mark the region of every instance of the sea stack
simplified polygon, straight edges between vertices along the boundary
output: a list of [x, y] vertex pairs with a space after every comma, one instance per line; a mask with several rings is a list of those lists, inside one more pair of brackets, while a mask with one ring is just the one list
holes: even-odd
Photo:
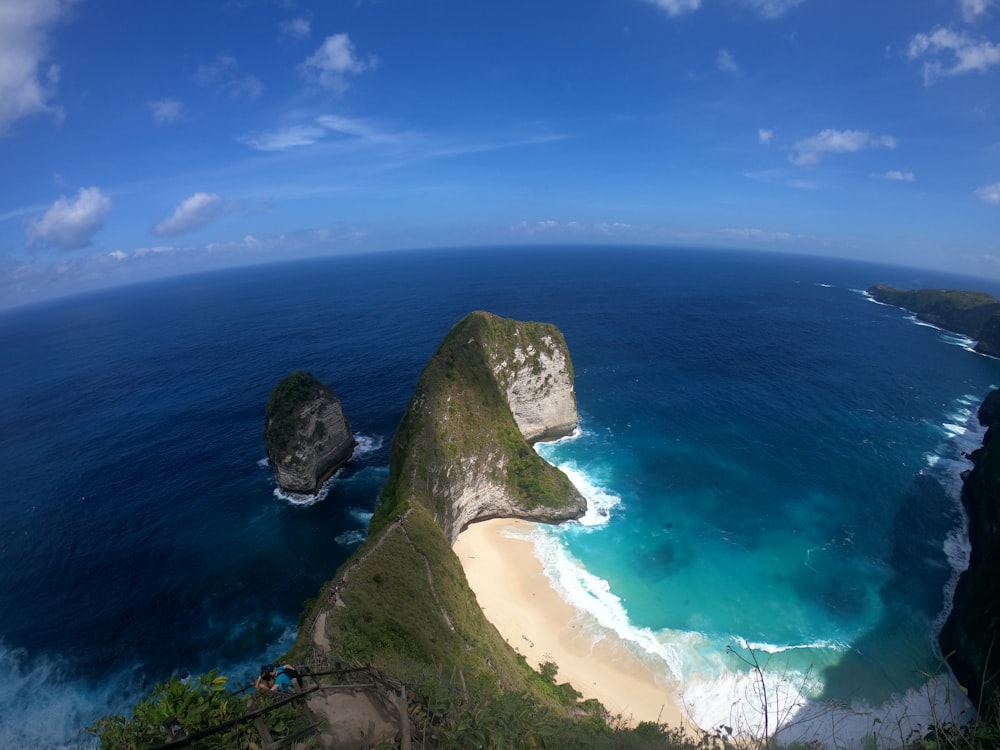
[[264, 440], [268, 458], [278, 484], [285, 491], [298, 494], [315, 494], [326, 480], [352, 456], [356, 443], [349, 420], [344, 415], [339, 398], [332, 389], [322, 383], [309, 372], [296, 371], [282, 379], [271, 392], [266, 409]]
[[939, 637], [941, 648], [955, 676], [965, 688], [981, 713], [996, 711], [1000, 697], [1000, 684], [997, 679], [1000, 668], [1000, 593], [997, 583], [1000, 579], [1000, 390], [994, 390], [987, 397], [977, 413], [980, 423], [988, 428], [981, 447], [970, 455], [975, 468], [963, 474], [962, 502], [968, 515], [968, 530], [971, 549], [968, 569], [960, 576], [953, 600], [953, 607]]
[[471, 522], [499, 517], [522, 518], [545, 522], [558, 522], [580, 517], [586, 511], [586, 501], [562, 472], [544, 461], [530, 444], [571, 434], [578, 423], [571, 358], [563, 335], [553, 324], [512, 320], [476, 310], [455, 324], [424, 369], [393, 443], [389, 479], [373, 524], [377, 525], [388, 513], [399, 513], [414, 502], [426, 506], [451, 541]]

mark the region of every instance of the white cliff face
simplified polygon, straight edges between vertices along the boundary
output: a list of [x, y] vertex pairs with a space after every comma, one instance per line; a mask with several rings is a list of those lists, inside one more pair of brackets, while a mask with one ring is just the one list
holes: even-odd
[[550, 336], [541, 336], [542, 346], [537, 349], [531, 344], [515, 347], [513, 362], [503, 362], [495, 370], [498, 380], [505, 389], [508, 403], [522, 435], [530, 442], [564, 436], [572, 433], [579, 421], [574, 390], [566, 353]]

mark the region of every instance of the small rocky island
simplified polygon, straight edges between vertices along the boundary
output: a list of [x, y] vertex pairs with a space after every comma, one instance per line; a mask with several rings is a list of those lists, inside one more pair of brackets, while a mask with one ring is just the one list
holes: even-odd
[[300, 494], [315, 494], [326, 480], [352, 456], [356, 443], [350, 423], [343, 413], [339, 397], [329, 388], [308, 372], [296, 371], [282, 379], [271, 392], [267, 404], [263, 437], [268, 458], [278, 484], [285, 491]]
[[1000, 358], [1000, 301], [985, 292], [933, 289], [903, 290], [877, 283], [865, 291], [878, 302], [903, 308], [914, 313], [918, 319], [976, 340], [975, 351]]
[[960, 577], [953, 599], [953, 608], [940, 634], [940, 645], [956, 677], [969, 692], [970, 697], [983, 714], [995, 708], [1000, 700], [1000, 639], [1000, 589], [997, 584], [1000, 579], [1000, 390], [994, 390], [987, 397], [977, 413], [980, 423], [988, 428], [981, 447], [972, 453], [973, 469], [963, 474], [962, 502], [967, 512], [971, 550], [968, 568]]

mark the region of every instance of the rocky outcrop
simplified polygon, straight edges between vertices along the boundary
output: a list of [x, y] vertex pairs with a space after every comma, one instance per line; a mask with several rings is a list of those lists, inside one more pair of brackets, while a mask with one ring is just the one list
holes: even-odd
[[350, 424], [343, 412], [339, 398], [333, 391], [308, 372], [297, 371], [284, 378], [273, 390], [268, 400], [265, 423], [264, 438], [268, 458], [278, 484], [285, 491], [300, 494], [315, 494], [326, 480], [352, 456], [356, 444]]
[[529, 442], [571, 434], [578, 421], [569, 351], [562, 333], [551, 324], [519, 322], [479, 311], [471, 313], [453, 327], [425, 368], [393, 442], [389, 479], [372, 525], [375, 529], [416, 502], [427, 507], [452, 541], [469, 523], [495, 517], [515, 517], [555, 523], [581, 516], [587, 503], [563, 473], [540, 458]]
[[879, 284], [868, 288], [867, 293], [876, 301], [903, 308], [912, 312], [920, 319], [931, 324], [969, 337], [977, 341], [975, 349], [981, 353], [1000, 357], [1000, 302], [988, 293], [956, 290], [922, 289], [907, 291]]
[[968, 569], [961, 575], [953, 599], [953, 608], [940, 634], [940, 645], [957, 679], [969, 692], [970, 697], [982, 713], [1000, 708], [1000, 568], [1000, 389], [989, 394], [977, 413], [980, 423], [988, 428], [981, 447], [970, 455], [974, 467], [963, 475], [962, 501], [968, 516], [971, 551]]

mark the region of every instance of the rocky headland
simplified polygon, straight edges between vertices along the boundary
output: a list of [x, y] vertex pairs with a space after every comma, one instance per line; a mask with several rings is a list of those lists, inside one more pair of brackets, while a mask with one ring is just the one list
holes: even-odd
[[563, 473], [540, 458], [530, 443], [571, 434], [578, 422], [571, 360], [563, 334], [552, 324], [514, 321], [476, 310], [453, 327], [423, 371], [393, 442], [389, 479], [373, 523], [416, 502], [427, 508], [452, 542], [469, 523], [495, 517], [515, 517], [547, 522], [557, 522], [580, 517], [587, 503]]
[[985, 292], [933, 289], [903, 290], [877, 283], [865, 291], [876, 301], [906, 309], [914, 313], [919, 319], [941, 328], [972, 338], [977, 342], [975, 348], [980, 353], [1000, 357], [1000, 301]]
[[978, 412], [979, 423], [988, 428], [981, 447], [970, 455], [974, 467], [963, 475], [962, 501], [968, 516], [968, 529], [971, 551], [968, 569], [961, 575], [954, 595], [952, 611], [941, 632], [940, 645], [956, 677], [966, 689], [982, 714], [1000, 710], [1000, 583], [1000, 390], [995, 390], [988, 395]]
[[263, 435], [268, 458], [278, 484], [285, 491], [300, 494], [315, 494], [326, 480], [352, 456], [356, 443], [349, 420], [345, 417], [338, 395], [306, 371], [296, 371], [282, 379], [271, 392], [266, 407], [265, 427]]

